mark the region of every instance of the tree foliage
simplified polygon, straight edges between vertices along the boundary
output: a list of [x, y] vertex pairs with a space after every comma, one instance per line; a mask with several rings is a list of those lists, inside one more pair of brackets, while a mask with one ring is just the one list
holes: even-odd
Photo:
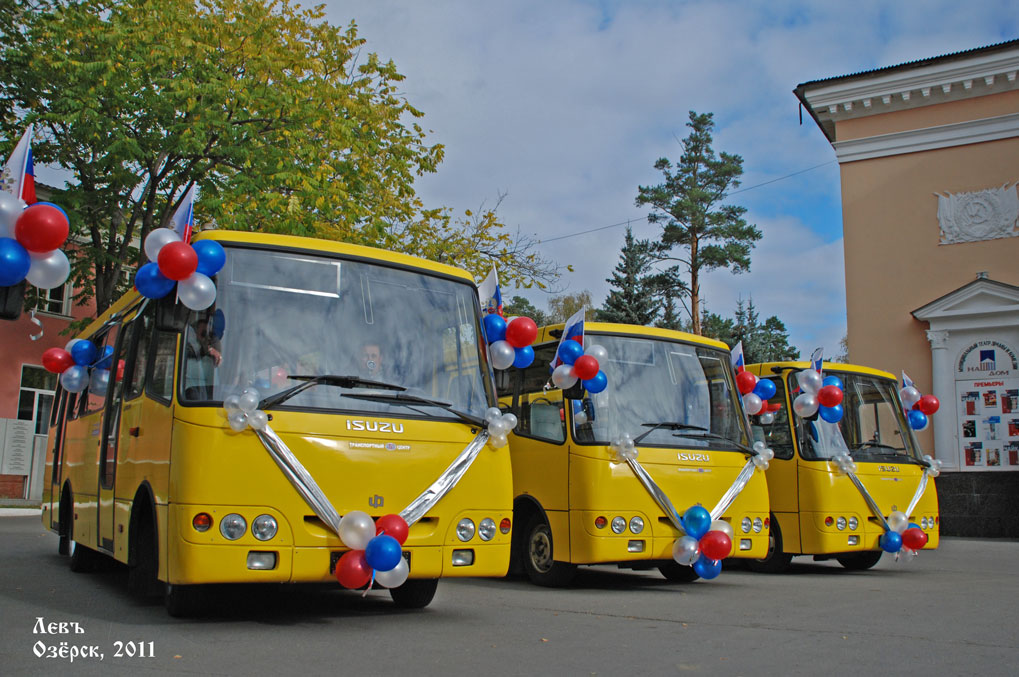
[[592, 295], [587, 289], [573, 294], [566, 294], [550, 297], [548, 304], [549, 308], [547, 318], [549, 324], [564, 322], [581, 309], [593, 315]]
[[689, 313], [693, 333], [701, 333], [700, 287], [702, 274], [717, 268], [728, 268], [737, 273], [748, 270], [750, 265], [750, 251], [762, 234], [755, 226], [747, 224], [742, 217], [747, 209], [737, 206], [720, 204], [731, 189], [738, 187], [742, 170], [742, 157], [723, 152], [716, 156], [712, 146], [713, 117], [711, 113], [700, 114], [690, 111], [687, 126], [692, 130], [682, 142], [684, 152], [675, 167], [667, 158], [660, 158], [654, 166], [664, 175], [663, 183], [653, 186], [638, 186], [637, 206], [649, 205], [652, 209], [648, 218], [650, 222], [662, 224], [661, 240], [657, 244], [658, 260], [663, 261], [677, 261], [688, 276]]
[[551, 323], [548, 318], [547, 314], [533, 305], [527, 298], [515, 294], [508, 303], [504, 303], [504, 313], [505, 317], [518, 316], [530, 317], [540, 327]]
[[777, 316], [770, 316], [762, 322], [751, 297], [747, 302], [738, 299], [734, 318], [723, 318], [716, 314], [705, 311], [702, 317], [703, 335], [722, 341], [732, 348], [742, 340], [744, 355], [746, 363], [785, 361], [798, 359], [799, 351], [788, 343], [788, 333], [784, 324]]
[[652, 324], [659, 314], [655, 298], [656, 287], [653, 274], [648, 271], [651, 260], [648, 241], [635, 241], [632, 230], [628, 225], [620, 258], [611, 277], [606, 279], [611, 289], [603, 305], [598, 311], [597, 316], [600, 321], [634, 324], [643, 326]]

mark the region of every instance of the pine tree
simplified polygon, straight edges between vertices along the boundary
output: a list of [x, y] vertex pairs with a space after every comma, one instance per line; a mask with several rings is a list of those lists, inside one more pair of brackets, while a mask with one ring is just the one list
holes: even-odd
[[612, 289], [598, 313], [598, 319], [602, 321], [624, 323], [644, 326], [652, 324], [658, 315], [658, 309], [654, 297], [655, 285], [648, 273], [650, 258], [648, 252], [649, 242], [635, 240], [631, 229], [628, 225], [619, 261], [615, 268], [611, 278], [606, 279]]

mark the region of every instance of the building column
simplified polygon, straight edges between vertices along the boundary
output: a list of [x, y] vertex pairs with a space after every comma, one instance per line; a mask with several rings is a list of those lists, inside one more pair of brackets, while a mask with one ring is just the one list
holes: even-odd
[[952, 406], [955, 401], [955, 382], [953, 365], [948, 350], [949, 331], [945, 330], [927, 330], [926, 335], [931, 347], [932, 361], [932, 385], [933, 393], [941, 403], [940, 411], [932, 417], [934, 437], [934, 449], [930, 455], [941, 460], [944, 466], [949, 469], [959, 469], [959, 455], [957, 433], [958, 424], [956, 407]]

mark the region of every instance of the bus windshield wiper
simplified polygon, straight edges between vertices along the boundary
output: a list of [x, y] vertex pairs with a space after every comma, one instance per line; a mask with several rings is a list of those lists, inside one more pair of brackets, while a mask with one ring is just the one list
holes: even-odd
[[351, 393], [344, 394], [345, 397], [408, 407], [413, 409], [415, 405], [436, 407], [450, 412], [467, 424], [481, 428], [487, 428], [484, 419], [456, 409], [451, 404], [401, 392], [393, 394]]
[[693, 439], [715, 439], [724, 441], [734, 446], [739, 450], [751, 456], [757, 456], [758, 452], [754, 449], [720, 434], [708, 431], [702, 428], [691, 427], [703, 432], [697, 432], [690, 434], [680, 432], [673, 435], [675, 437], [683, 437]]
[[307, 389], [317, 385], [327, 385], [345, 388], [373, 388], [400, 391], [407, 390], [404, 387], [383, 382], [362, 378], [357, 376], [325, 375], [316, 376], [306, 375], [291, 375], [290, 380], [299, 380], [303, 382], [266, 398], [260, 403], [259, 408], [263, 410], [282, 403], [288, 400]]
[[638, 443], [656, 430], [662, 428], [673, 430], [694, 430], [707, 432], [707, 429], [699, 426], [676, 422], [658, 422], [656, 423], [643, 423], [640, 425], [651, 428], [634, 439], [634, 444]]
[[854, 451], [864, 450], [873, 447], [879, 447], [883, 449], [889, 449], [895, 451], [905, 451], [905, 447], [895, 447], [883, 443], [872, 441], [867, 441], [855, 446]]

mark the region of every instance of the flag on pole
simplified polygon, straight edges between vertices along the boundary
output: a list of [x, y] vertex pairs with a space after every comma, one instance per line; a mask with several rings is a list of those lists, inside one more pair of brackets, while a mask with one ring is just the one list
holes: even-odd
[[478, 287], [479, 299], [483, 313], [503, 315], [503, 303], [496, 268], [493, 264], [492, 270]]
[[745, 370], [745, 360], [743, 350], [742, 341], [740, 340], [732, 350], [731, 353], [731, 362], [734, 369], [737, 373]]
[[819, 347], [814, 350], [811, 356], [810, 361], [811, 365], [818, 373], [822, 373], [823, 353], [823, 348]]
[[908, 376], [904, 371], [901, 372], [902, 380], [902, 388], [913, 387], [914, 383]]
[[170, 228], [178, 234], [183, 242], [188, 243], [192, 234], [193, 226], [193, 210], [195, 191], [195, 184], [192, 184], [171, 219]]
[[0, 175], [0, 188], [29, 204], [34, 204], [37, 200], [34, 181], [34, 165], [31, 149], [31, 138], [34, 125], [30, 124], [7, 161]]
[[573, 340], [578, 342], [583, 348], [584, 342], [584, 332], [585, 310], [581, 309], [568, 319], [563, 328], [563, 332], [553, 360], [551, 366], [553, 370], [563, 363], [558, 354], [558, 348], [564, 341]]

